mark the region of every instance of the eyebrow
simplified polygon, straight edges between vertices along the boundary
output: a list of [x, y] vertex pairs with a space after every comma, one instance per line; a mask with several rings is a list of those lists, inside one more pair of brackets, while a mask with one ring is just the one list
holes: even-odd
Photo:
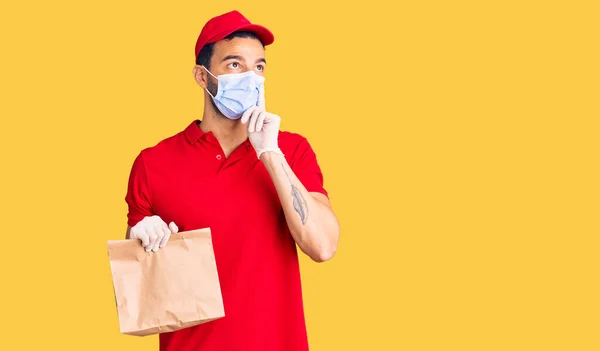
[[223, 62], [228, 60], [232, 60], [233, 59], [243, 61], [243, 57], [238, 55], [229, 55], [225, 57], [222, 61]]
[[[228, 60], [236, 60], [243, 61], [243, 57], [239, 55], [228, 55], [221, 61], [224, 62]], [[261, 62], [266, 64], [266, 62], [265, 58], [259, 58], [261, 59], [257, 59], [256, 62], [257, 63]]]

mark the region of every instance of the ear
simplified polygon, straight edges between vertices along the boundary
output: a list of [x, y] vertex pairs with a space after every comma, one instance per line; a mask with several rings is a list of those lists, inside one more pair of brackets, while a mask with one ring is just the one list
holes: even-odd
[[199, 86], [205, 89], [208, 87], [208, 83], [207, 78], [208, 80], [208, 74], [204, 68], [200, 65], [195, 65], [193, 69], [193, 76], [195, 80]]

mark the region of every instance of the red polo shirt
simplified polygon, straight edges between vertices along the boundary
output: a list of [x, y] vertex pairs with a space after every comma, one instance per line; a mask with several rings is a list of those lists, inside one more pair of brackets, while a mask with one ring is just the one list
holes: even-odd
[[[199, 127], [200, 121], [195, 120], [183, 131], [141, 151], [134, 161], [129, 180], [128, 190], [125, 199], [128, 205], [128, 225], [133, 226], [145, 216], [159, 215], [166, 223], [175, 222], [181, 231], [211, 227], [215, 257], [222, 291], [225, 317], [211, 322], [174, 332], [160, 334], [160, 351], [307, 351], [308, 346], [303, 307], [298, 258], [295, 243], [286, 224], [282, 207], [270, 176], [248, 140], [235, 149], [227, 159], [212, 132], [203, 133]], [[327, 193], [323, 186], [323, 177], [314, 152], [305, 138], [295, 133], [279, 132], [279, 145], [293, 171], [309, 192]]]

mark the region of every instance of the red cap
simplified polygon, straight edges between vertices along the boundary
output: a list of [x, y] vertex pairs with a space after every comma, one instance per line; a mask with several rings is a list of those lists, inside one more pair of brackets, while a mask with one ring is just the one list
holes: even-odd
[[197, 40], [195, 48], [195, 59], [203, 47], [207, 44], [213, 43], [223, 39], [233, 32], [240, 31], [248, 31], [254, 33], [262, 41], [265, 46], [274, 43], [274, 36], [271, 31], [264, 27], [256, 24], [253, 24], [239, 12], [234, 10], [230, 12], [214, 17], [205, 24]]

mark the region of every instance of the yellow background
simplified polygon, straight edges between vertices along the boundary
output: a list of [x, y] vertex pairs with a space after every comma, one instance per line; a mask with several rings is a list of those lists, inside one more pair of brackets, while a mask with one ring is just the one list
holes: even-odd
[[202, 91], [192, 80], [194, 42], [204, 22], [212, 16], [235, 8], [274, 31], [277, 41], [267, 49], [267, 109], [282, 116], [282, 128], [306, 135], [317, 153], [342, 231], [338, 254], [332, 261], [320, 265], [301, 258], [308, 331], [312, 350], [600, 350], [599, 205], [599, 10], [594, 1], [369, 1], [360, 3], [317, 1], [286, 2], [126, 1], [5, 1], [0, 9], [1, 63], [1, 187], [2, 347], [6, 350], [157, 350], [157, 337], [120, 336], [105, 241], [124, 237], [126, 225], [125, 185], [133, 159], [140, 150], [182, 130], [202, 114]]

